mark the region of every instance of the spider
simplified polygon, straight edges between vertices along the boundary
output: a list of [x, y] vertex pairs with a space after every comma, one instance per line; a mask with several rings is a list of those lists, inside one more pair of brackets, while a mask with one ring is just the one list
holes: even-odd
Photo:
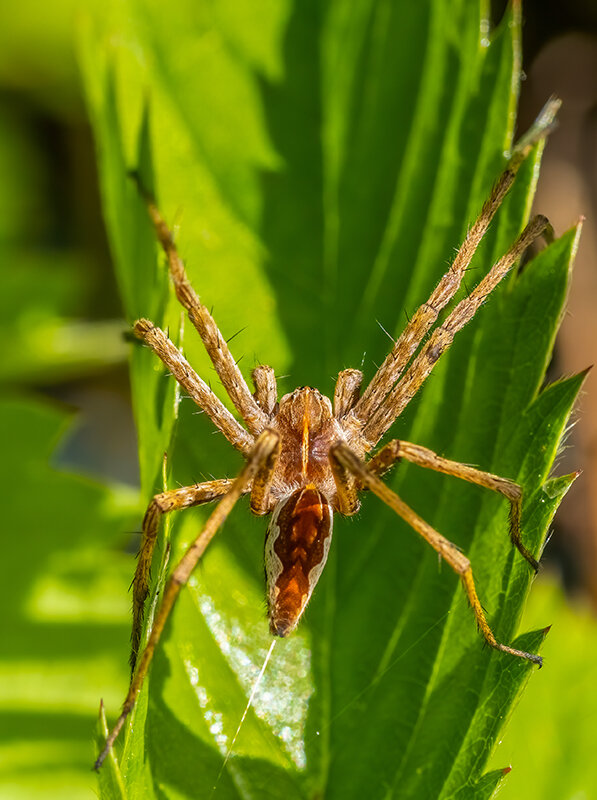
[[[360, 509], [359, 492], [370, 489], [422, 536], [459, 575], [482, 637], [494, 649], [542, 666], [541, 657], [496, 641], [476, 592], [470, 561], [459, 549], [426, 522], [380, 479], [400, 459], [479, 485], [502, 495], [510, 504], [509, 529], [511, 541], [535, 572], [539, 563], [521, 540], [520, 525], [522, 498], [520, 486], [510, 480], [443, 457], [420, 445], [395, 439], [369, 456], [418, 390], [456, 334], [471, 318], [526, 250], [540, 235], [550, 241], [554, 234], [545, 216], [535, 216], [508, 250], [430, 334], [439, 315], [456, 294], [478, 246], [515, 179], [516, 172], [533, 145], [550, 131], [559, 103], [551, 99], [527, 134], [521, 139], [450, 266], [426, 302], [418, 308], [367, 387], [361, 392], [363, 373], [356, 369], [344, 369], [338, 376], [332, 401], [312, 387], [300, 387], [278, 400], [274, 369], [260, 365], [251, 372], [255, 391], [250, 390], [214, 320], [191, 286], [171, 233], [156, 204], [136, 179], [160, 244], [165, 253], [176, 295], [202, 340], [218, 376], [245, 426], [236, 420], [161, 329], [145, 318], [134, 324], [134, 334], [155, 353], [175, 379], [247, 462], [236, 479], [213, 480], [156, 494], [144, 515], [142, 544], [133, 583], [132, 678], [122, 711], [94, 766], [99, 769], [133, 707], [173, 604], [207, 547], [240, 497], [249, 493], [252, 513], [270, 517], [264, 548], [270, 633], [285, 638], [296, 628], [324, 568], [331, 542], [334, 513], [351, 516]], [[144, 607], [149, 591], [149, 573], [161, 519], [164, 514], [218, 500], [197, 539], [192, 543], [169, 577], [144, 649], [140, 649]]]

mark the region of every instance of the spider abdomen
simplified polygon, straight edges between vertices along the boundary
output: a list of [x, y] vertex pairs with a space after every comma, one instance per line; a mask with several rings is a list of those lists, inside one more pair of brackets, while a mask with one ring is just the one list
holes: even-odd
[[333, 511], [327, 497], [312, 484], [308, 484], [279, 501], [274, 511], [266, 534], [265, 559], [270, 627], [272, 634], [284, 637], [296, 627], [323, 569], [327, 559], [332, 535]]

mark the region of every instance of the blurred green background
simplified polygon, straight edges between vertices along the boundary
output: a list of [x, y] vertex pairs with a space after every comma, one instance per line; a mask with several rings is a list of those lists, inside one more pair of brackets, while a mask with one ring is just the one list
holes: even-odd
[[[86, 117], [75, 56], [74, 29], [80, 2], [25, 2], [0, 9], [0, 325], [2, 352], [0, 363], [3, 518], [1, 593], [4, 625], [0, 646], [0, 798], [84, 798], [93, 796], [96, 778], [88, 769], [93, 757], [92, 738], [100, 696], [111, 710], [119, 706], [127, 680], [126, 655], [129, 623], [129, 599], [125, 590], [131, 576], [139, 509], [135, 435], [128, 394], [125, 332], [101, 216], [93, 143]], [[513, 761], [517, 766], [500, 791], [500, 798], [533, 797], [580, 800], [597, 796], [593, 738], [597, 722], [597, 696], [592, 679], [597, 646], [595, 621], [580, 603], [568, 604], [556, 578], [546, 573], [534, 588], [522, 629], [535, 629], [549, 619], [554, 626], [544, 648], [547, 667], [534, 679], [519, 704], [493, 759], [495, 769]], [[526, 6], [532, 48], [540, 48], [548, 11], [536, 18], [531, 3]]]
[[138, 526], [138, 472], [134, 429], [130, 407], [123, 323], [101, 217], [93, 144], [82, 97], [74, 47], [75, 2], [3, 4], [0, 13], [0, 327], [2, 343], [0, 356], [3, 525], [0, 589], [3, 625], [0, 647], [0, 798], [85, 798], [96, 794], [96, 779], [90, 769], [94, 751], [92, 740], [100, 697], [117, 708], [127, 681], [126, 654], [129, 634], [129, 599], [126, 592], [134, 549], [129, 532]]

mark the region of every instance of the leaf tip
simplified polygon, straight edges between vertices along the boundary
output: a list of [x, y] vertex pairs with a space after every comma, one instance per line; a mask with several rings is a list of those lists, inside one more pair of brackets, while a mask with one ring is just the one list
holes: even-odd
[[574, 235], [571, 248], [570, 255], [570, 265], [572, 265], [576, 256], [583, 227], [586, 218], [585, 215], [581, 214], [572, 228]]
[[593, 369], [594, 365], [595, 364], [591, 364], [584, 369], [579, 372], [578, 375], [584, 379], [591, 371]]
[[503, 768], [502, 768], [501, 772], [502, 776], [504, 776], [508, 774], [512, 771], [512, 766], [509, 765]]

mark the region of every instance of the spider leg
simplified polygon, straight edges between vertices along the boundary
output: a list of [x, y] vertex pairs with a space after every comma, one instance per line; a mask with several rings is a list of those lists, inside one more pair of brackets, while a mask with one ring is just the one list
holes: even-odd
[[478, 218], [470, 229], [451, 266], [441, 279], [428, 300], [415, 311], [390, 352], [364, 392], [353, 411], [354, 415], [364, 424], [379, 407], [425, 336], [436, 321], [440, 312], [450, 301], [458, 291], [465, 273], [490, 223], [513, 183], [516, 174], [511, 170], [506, 170], [500, 177], [484, 205]]
[[231, 400], [252, 434], [257, 435], [265, 428], [269, 421], [267, 416], [254, 399], [215, 321], [206, 307], [202, 304], [187, 277], [182, 259], [179, 254], [172, 234], [152, 197], [136, 181], [147, 203], [148, 211], [159, 241], [166, 255], [177, 298], [187, 311], [189, 318], [199, 334], [217, 373]]
[[538, 655], [515, 649], [497, 641], [487, 621], [477, 594], [469, 559], [452, 543], [433, 528], [413, 511], [400, 497], [385, 485], [378, 476], [371, 472], [368, 468], [344, 442], [337, 442], [330, 448], [330, 458], [339, 462], [356, 477], [359, 482], [372, 491], [429, 543], [460, 577], [480, 630], [487, 643], [492, 647], [508, 654], [526, 659], [541, 666], [542, 658]]
[[148, 320], [142, 319], [135, 322], [134, 331], [136, 336], [144, 341], [164, 363], [170, 372], [198, 406], [204, 410], [218, 429], [222, 432], [228, 441], [242, 453], [246, 456], [250, 453], [254, 444], [253, 436], [244, 429], [207, 385], [196, 373], [180, 352], [161, 329], [155, 326]]
[[233, 484], [232, 480], [222, 479], [166, 491], [155, 495], [149, 505], [144, 516], [142, 527], [143, 536], [133, 583], [133, 623], [132, 628], [130, 666], [134, 670], [142, 634], [145, 601], [149, 593], [150, 570], [161, 519], [164, 514], [213, 501], [227, 492]]
[[452, 264], [438, 284], [427, 302], [417, 309], [404, 330], [356, 404], [352, 414], [361, 425], [366, 425], [400, 376], [411, 358], [437, 319], [440, 312], [451, 300], [459, 288], [472, 259], [494, 216], [514, 182], [518, 169], [534, 145], [548, 134], [553, 126], [556, 113], [561, 103], [553, 97], [546, 105], [531, 128], [516, 145], [507, 168], [499, 178], [483, 207], [479, 216], [470, 229]]
[[156, 613], [147, 643], [139, 659], [120, 715], [94, 765], [95, 770], [99, 769], [117, 737], [128, 715], [132, 709], [149, 668], [154, 653], [173, 605], [181, 589], [185, 584], [212, 539], [224, 522], [238, 500], [246, 491], [252, 479], [263, 472], [264, 465], [268, 463], [273, 467], [279, 446], [279, 436], [271, 430], [265, 430], [258, 438], [246, 464], [228, 491], [218, 503], [207, 520], [200, 534], [190, 546], [174, 569], [165, 586], [161, 603]]
[[275, 372], [272, 367], [264, 365], [259, 365], [252, 370], [252, 378], [255, 388], [254, 398], [264, 412], [270, 417], [275, 413], [277, 401], [277, 384], [275, 376]]
[[342, 419], [355, 405], [359, 398], [363, 375], [362, 371], [355, 369], [346, 369], [339, 373], [334, 392], [333, 412], [336, 419]]
[[446, 459], [424, 447], [404, 441], [394, 440], [386, 445], [366, 463], [369, 471], [379, 476], [386, 472], [395, 462], [403, 458], [410, 462], [422, 467], [447, 474], [491, 490], [500, 494], [510, 502], [509, 533], [511, 541], [535, 572], [538, 570], [538, 562], [522, 542], [520, 526], [522, 502], [522, 491], [519, 485], [511, 481], [488, 472], [482, 471], [462, 463]]
[[356, 513], [360, 507], [360, 502], [358, 494], [358, 484], [354, 474], [347, 466], [334, 455], [334, 451], [330, 448], [329, 459], [330, 465], [336, 488], [336, 510], [344, 516], [350, 516]]
[[425, 345], [415, 358], [406, 372], [364, 426], [363, 436], [373, 447], [385, 433], [414, 396], [433, 368], [442, 354], [451, 344], [455, 334], [469, 322], [486, 299], [530, 245], [541, 235], [551, 236], [553, 232], [549, 223], [545, 217], [538, 215], [532, 219], [512, 246], [492, 268], [467, 297], [460, 301], [439, 327], [434, 331]]

